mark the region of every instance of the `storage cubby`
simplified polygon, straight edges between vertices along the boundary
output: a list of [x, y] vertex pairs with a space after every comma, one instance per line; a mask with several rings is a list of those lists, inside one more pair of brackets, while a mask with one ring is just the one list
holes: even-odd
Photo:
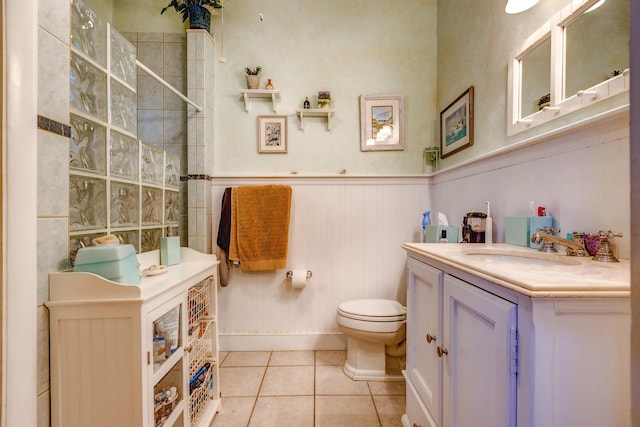
[[[142, 278], [140, 285], [131, 285], [113, 282], [91, 273], [79, 272], [58, 272], [50, 274], [50, 295], [46, 304], [50, 312], [51, 422], [53, 427], [117, 426], [174, 427], [209, 426], [220, 407], [217, 324], [217, 260], [215, 256], [203, 254], [188, 248], [180, 248], [181, 263], [166, 267], [166, 273]], [[159, 250], [138, 254], [138, 261], [142, 270], [153, 264], [159, 264]]]

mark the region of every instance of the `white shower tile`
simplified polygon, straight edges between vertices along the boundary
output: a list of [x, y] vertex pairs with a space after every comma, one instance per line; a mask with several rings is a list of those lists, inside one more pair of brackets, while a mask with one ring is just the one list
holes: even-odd
[[163, 44], [159, 42], [146, 42], [139, 39], [137, 49], [137, 59], [155, 73], [161, 76], [163, 75]]
[[68, 165], [69, 153], [69, 138], [57, 135], [48, 131], [38, 130], [38, 188], [37, 206], [38, 216], [68, 216], [69, 202], [68, 177], [69, 169]]
[[186, 116], [184, 111], [176, 110], [164, 110], [163, 115], [163, 143], [180, 143], [187, 144], [186, 125]]
[[49, 273], [62, 270], [67, 268], [68, 250], [68, 222], [67, 218], [39, 218], [37, 222], [38, 226], [38, 263], [37, 286], [37, 305], [43, 304], [48, 299], [49, 291], [49, 286], [48, 277]]
[[163, 110], [140, 110], [138, 113], [138, 137], [146, 142], [157, 144], [161, 144], [163, 140]]
[[38, 113], [46, 117], [57, 121], [61, 123], [69, 123], [69, 90], [70, 92], [69, 79], [70, 72], [69, 63], [69, 50], [68, 45], [53, 37], [48, 33], [41, 29], [38, 32]]
[[152, 109], [159, 109], [163, 102], [163, 85], [148, 75], [142, 75], [138, 77], [137, 88], [138, 102], [137, 100], [139, 110]]
[[70, 23], [69, 0], [38, 0], [38, 25], [48, 32], [52, 34], [62, 41], [66, 43], [70, 40]]
[[164, 72], [163, 76], [185, 76], [185, 65], [186, 53], [185, 46], [180, 43], [164, 43]]

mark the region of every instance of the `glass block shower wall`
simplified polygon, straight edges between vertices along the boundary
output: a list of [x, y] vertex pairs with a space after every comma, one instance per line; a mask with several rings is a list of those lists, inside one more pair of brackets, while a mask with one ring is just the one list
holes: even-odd
[[177, 235], [179, 218], [180, 157], [138, 140], [137, 134], [136, 55], [134, 46], [80, 0], [73, 0], [71, 4], [70, 119], [72, 130], [69, 152], [70, 259], [73, 260], [78, 248], [90, 245], [94, 238], [110, 233], [118, 236], [121, 242], [132, 244], [139, 253], [159, 248], [160, 238], [168, 227]]

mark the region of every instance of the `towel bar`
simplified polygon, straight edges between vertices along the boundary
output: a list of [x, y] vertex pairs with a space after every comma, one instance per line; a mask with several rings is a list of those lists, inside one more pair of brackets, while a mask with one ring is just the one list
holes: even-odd
[[[293, 277], [293, 271], [289, 270], [288, 272], [287, 270], [286, 277], [289, 279]], [[311, 271], [307, 271], [306, 275], [307, 279], [311, 278], [312, 277], [312, 273]]]

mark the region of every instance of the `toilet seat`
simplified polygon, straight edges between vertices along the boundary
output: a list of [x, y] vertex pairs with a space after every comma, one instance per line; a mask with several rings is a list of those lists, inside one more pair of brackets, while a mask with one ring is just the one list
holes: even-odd
[[393, 322], [404, 321], [406, 318], [406, 308], [396, 301], [380, 299], [363, 299], [344, 302], [340, 304], [337, 311], [339, 315], [351, 319], [372, 322]]
[[379, 299], [368, 299], [366, 300], [357, 300], [345, 302], [339, 305], [336, 317], [336, 322], [341, 326], [356, 330], [382, 334], [395, 333], [401, 329], [406, 321], [406, 308], [396, 301]]

